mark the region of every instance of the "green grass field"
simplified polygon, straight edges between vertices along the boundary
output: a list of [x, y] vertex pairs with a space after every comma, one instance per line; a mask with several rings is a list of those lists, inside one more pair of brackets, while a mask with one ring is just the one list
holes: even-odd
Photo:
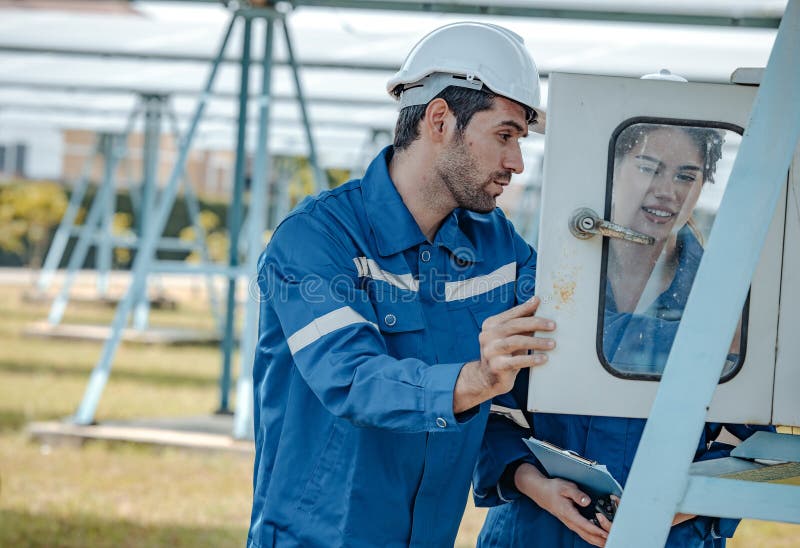
[[[233, 454], [208, 454], [125, 444], [90, 443], [81, 447], [45, 446], [30, 441], [23, 430], [28, 422], [63, 418], [73, 412], [81, 398], [90, 371], [98, 357], [101, 345], [97, 343], [22, 338], [20, 333], [27, 323], [44, 319], [48, 305], [32, 304], [21, 299], [25, 287], [0, 285], [0, 547], [210, 547], [243, 546], [250, 512], [252, 457]], [[122, 345], [117, 355], [111, 377], [97, 412], [97, 420], [207, 414], [217, 407], [217, 375], [220, 362], [219, 350], [212, 346], [154, 346]], [[733, 548], [800, 547], [800, 526], [745, 521], [730, 544]], [[177, 311], [153, 311], [151, 324], [207, 328], [213, 324], [200, 295], [183, 294]], [[65, 322], [109, 322], [114, 310], [99, 305], [77, 304], [70, 307]], [[485, 512], [469, 505], [456, 544], [460, 547], [473, 546]]]

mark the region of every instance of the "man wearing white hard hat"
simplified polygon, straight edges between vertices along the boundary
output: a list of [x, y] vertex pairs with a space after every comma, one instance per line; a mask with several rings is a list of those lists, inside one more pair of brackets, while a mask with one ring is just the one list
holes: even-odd
[[254, 362], [256, 451], [253, 508], [248, 546], [356, 547], [453, 546], [493, 396], [510, 391], [519, 370], [542, 364], [555, 343], [548, 335], [555, 323], [535, 315], [539, 300], [533, 296], [536, 254], [494, 204], [513, 174], [523, 170], [519, 139], [544, 128], [537, 69], [520, 37], [496, 25], [457, 23], [434, 30], [415, 46], [387, 89], [401, 104], [394, 143], [376, 157], [363, 177], [304, 201], [279, 225], [259, 263], [259, 286], [262, 296], [259, 341]]

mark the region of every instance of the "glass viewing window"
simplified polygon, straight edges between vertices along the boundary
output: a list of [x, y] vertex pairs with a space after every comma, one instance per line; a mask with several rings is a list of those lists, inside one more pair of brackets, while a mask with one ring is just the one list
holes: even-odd
[[[660, 379], [676, 334], [699, 263], [719, 206], [741, 138], [741, 129], [727, 124], [710, 124], [669, 120], [638, 119], [625, 122], [614, 132], [610, 146], [605, 219], [653, 237], [656, 243], [647, 245], [616, 239], [605, 239], [601, 272], [599, 325], [597, 340], [601, 363], [614, 375], [626, 378], [649, 380]], [[735, 376], [743, 362], [746, 345], [747, 307], [746, 303], [721, 376], [721, 383]]]

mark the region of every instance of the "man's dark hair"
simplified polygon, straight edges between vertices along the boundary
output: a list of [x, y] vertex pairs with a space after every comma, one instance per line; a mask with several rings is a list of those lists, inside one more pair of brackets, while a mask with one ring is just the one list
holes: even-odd
[[[475, 113], [490, 109], [496, 96], [495, 94], [481, 90], [477, 90], [454, 86], [448, 86], [435, 97], [444, 99], [456, 118], [456, 128], [459, 136], [461, 136]], [[402, 109], [399, 113], [395, 129], [394, 146], [395, 151], [400, 151], [406, 148], [419, 138], [419, 123], [423, 118], [428, 105], [414, 105]], [[525, 107], [526, 117], [532, 119], [532, 109]]]

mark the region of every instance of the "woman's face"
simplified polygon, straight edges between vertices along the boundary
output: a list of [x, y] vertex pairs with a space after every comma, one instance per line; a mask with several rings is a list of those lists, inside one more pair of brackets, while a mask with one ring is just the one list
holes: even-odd
[[615, 161], [612, 221], [660, 240], [664, 240], [684, 226], [692, 213], [702, 188], [704, 159], [690, 136], [681, 128], [664, 126], [645, 133], [630, 151]]

